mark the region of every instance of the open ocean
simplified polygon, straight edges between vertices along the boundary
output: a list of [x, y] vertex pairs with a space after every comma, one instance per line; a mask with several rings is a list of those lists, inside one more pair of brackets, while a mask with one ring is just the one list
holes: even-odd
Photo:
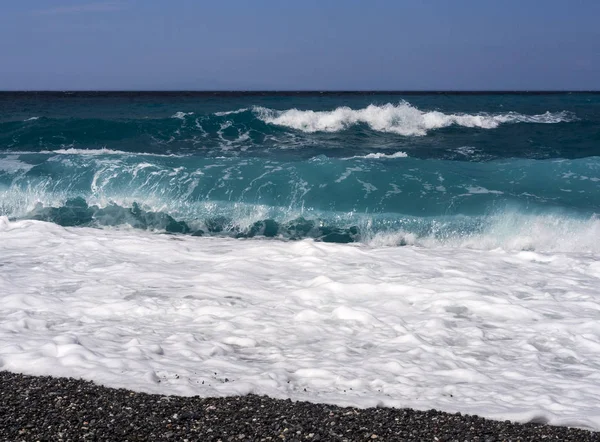
[[0, 369], [25, 373], [81, 377], [107, 385], [157, 393], [212, 396], [252, 393], [356, 406], [384, 405], [466, 412], [492, 418], [600, 428], [600, 94], [590, 93], [91, 93], [0, 93]]

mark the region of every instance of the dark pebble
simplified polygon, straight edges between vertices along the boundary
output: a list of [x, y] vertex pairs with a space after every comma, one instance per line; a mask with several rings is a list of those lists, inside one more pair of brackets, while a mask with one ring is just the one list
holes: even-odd
[[0, 371], [0, 441], [152, 441], [156, 440], [191, 441], [412, 441], [579, 441], [600, 441], [600, 433], [573, 428], [550, 426], [537, 423], [520, 424], [490, 420], [475, 416], [447, 413], [434, 410], [418, 411], [410, 409], [379, 408], [360, 409], [274, 399], [264, 396], [251, 395], [238, 397], [215, 398], [160, 396], [103, 387], [90, 382], [65, 378], [35, 377]]

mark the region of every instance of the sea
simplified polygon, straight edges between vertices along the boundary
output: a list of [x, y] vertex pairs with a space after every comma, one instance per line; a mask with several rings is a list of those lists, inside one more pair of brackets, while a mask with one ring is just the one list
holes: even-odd
[[600, 93], [319, 92], [0, 92], [0, 369], [31, 374], [80, 377], [106, 385], [163, 394], [222, 396], [253, 393], [275, 397], [358, 406], [393, 406], [470, 413], [492, 418], [600, 428]]

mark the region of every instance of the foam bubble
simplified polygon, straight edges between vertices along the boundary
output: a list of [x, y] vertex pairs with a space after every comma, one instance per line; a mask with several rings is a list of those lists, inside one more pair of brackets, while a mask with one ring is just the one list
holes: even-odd
[[389, 103], [381, 106], [371, 105], [365, 108], [356, 110], [346, 107], [339, 107], [331, 111], [319, 111], [292, 109], [281, 111], [255, 106], [254, 111], [260, 119], [267, 123], [287, 127], [309, 133], [320, 132], [339, 132], [357, 124], [367, 124], [373, 131], [394, 133], [405, 136], [425, 136], [429, 131], [454, 125], [471, 128], [493, 129], [504, 123], [540, 123], [548, 124], [573, 121], [574, 117], [569, 112], [547, 113], [536, 115], [525, 115], [512, 112], [496, 115], [486, 113], [476, 114], [447, 114], [437, 111], [422, 111], [407, 102], [402, 102], [396, 105]]

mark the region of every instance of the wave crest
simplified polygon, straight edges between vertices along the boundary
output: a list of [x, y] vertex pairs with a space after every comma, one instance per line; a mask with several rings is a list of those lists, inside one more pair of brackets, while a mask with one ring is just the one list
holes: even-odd
[[374, 153], [370, 153], [366, 155], [358, 156], [354, 156], [346, 159], [388, 159], [407, 158], [408, 154], [404, 152], [400, 151], [399, 151], [392, 154], [387, 154], [378, 152]]
[[320, 132], [338, 132], [358, 124], [367, 124], [373, 131], [393, 133], [405, 136], [425, 136], [428, 131], [448, 127], [454, 125], [471, 128], [493, 129], [504, 123], [528, 123], [549, 124], [574, 121], [575, 117], [571, 114], [565, 111], [554, 113], [548, 112], [536, 115], [525, 115], [513, 112], [495, 115], [486, 113], [476, 114], [447, 114], [437, 111], [422, 111], [407, 102], [402, 102], [396, 105], [390, 103], [380, 106], [371, 104], [365, 108], [356, 110], [348, 107], [339, 107], [331, 111], [321, 111], [290, 109], [282, 111], [259, 107], [253, 109], [258, 118], [267, 123], [294, 129], [309, 133]]

